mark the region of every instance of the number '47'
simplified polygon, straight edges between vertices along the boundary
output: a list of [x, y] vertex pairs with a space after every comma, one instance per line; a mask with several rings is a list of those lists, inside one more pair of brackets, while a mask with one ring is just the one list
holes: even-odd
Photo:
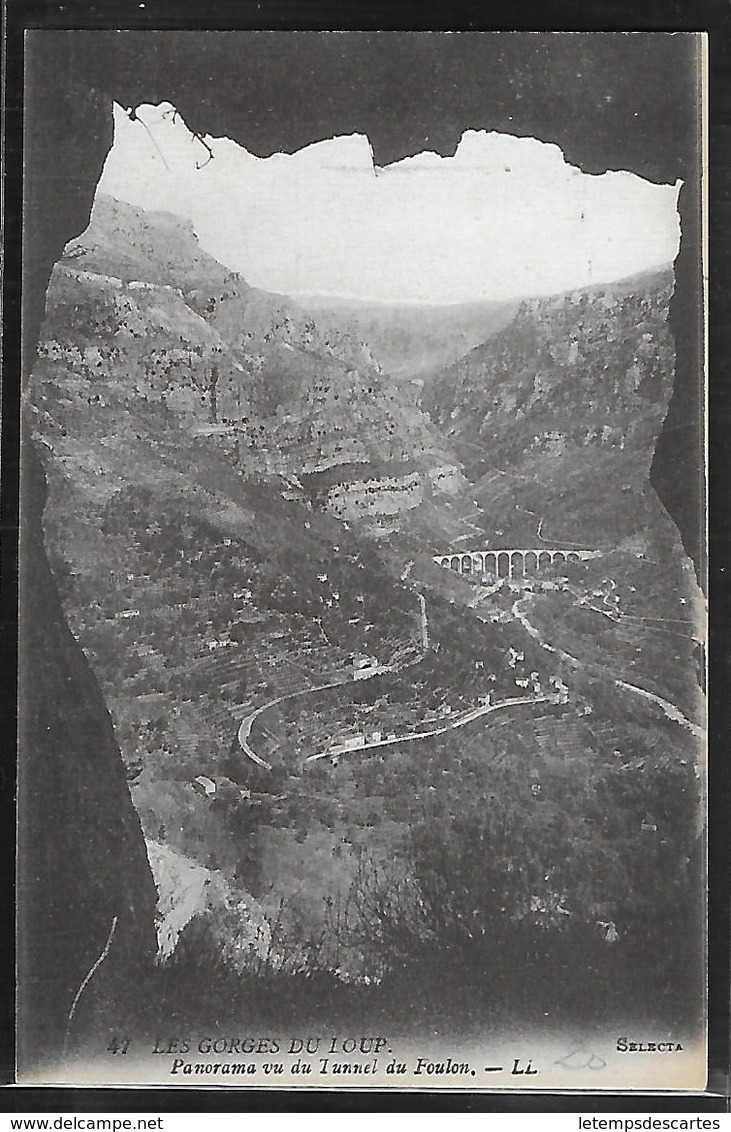
[[130, 1042], [130, 1038], [126, 1038], [119, 1040], [115, 1036], [107, 1047], [107, 1052], [114, 1054], [112, 1055], [121, 1054], [126, 1055], [127, 1053]]

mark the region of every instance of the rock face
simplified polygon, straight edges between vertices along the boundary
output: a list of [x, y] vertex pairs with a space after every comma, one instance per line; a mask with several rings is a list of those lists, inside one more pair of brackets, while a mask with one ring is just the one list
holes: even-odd
[[[28, 1051], [38, 1052], [38, 1029], [47, 1037], [49, 1054], [57, 1047], [59, 1034], [65, 1032], [75, 991], [102, 950], [116, 921], [103, 979], [107, 987], [126, 984], [154, 954], [154, 915], [156, 896], [138, 818], [131, 801], [120, 753], [98, 684], [79, 645], [69, 631], [48, 565], [37, 520], [42, 511], [45, 492], [44, 477], [29, 445], [24, 486], [23, 576], [21, 594], [21, 646], [19, 671], [21, 688], [19, 781], [21, 805], [19, 850], [22, 867], [19, 885], [21, 907], [19, 961], [21, 981], [27, 991], [21, 1016]], [[89, 984], [88, 997], [99, 1005], [98, 982]]]
[[654, 450], [671, 398], [674, 369], [674, 347], [667, 320], [674, 285], [670, 269], [617, 283], [522, 303], [512, 323], [435, 378], [424, 396], [423, 406], [444, 433], [444, 440], [462, 452], [480, 498], [484, 497], [504, 537], [516, 546], [536, 536], [538, 522], [544, 518], [543, 536], [602, 544], [611, 530], [613, 538], [657, 522], [659, 509], [649, 481]]
[[416, 472], [401, 476], [381, 477], [377, 479], [355, 480], [345, 485], [333, 487], [328, 494], [327, 505], [330, 510], [339, 517], [349, 520], [356, 520], [363, 516], [370, 518], [375, 516], [394, 515], [417, 506], [423, 501], [423, 490], [420, 475]]
[[[45, 1062], [58, 1064], [65, 1042], [70, 1051], [88, 1029], [121, 1020], [121, 1009], [135, 1006], [135, 991], [155, 953], [154, 913], [156, 893], [136, 812], [132, 806], [120, 753], [100, 688], [80, 647], [68, 628], [44, 548], [43, 516], [47, 485], [28, 430], [22, 433], [19, 662], [18, 855], [18, 1063], [20, 1076], [31, 1077]], [[66, 241], [86, 226], [95, 183], [112, 139], [111, 104], [88, 91], [74, 68], [67, 87], [52, 78], [30, 84], [28, 96], [27, 160], [24, 207], [27, 228], [24, 261], [23, 314], [24, 365], [32, 366], [50, 272]], [[70, 1024], [69, 1016], [79, 987], [106, 948], [106, 954], [79, 999]]]
[[76, 991], [113, 933], [107, 957], [80, 1000], [70, 1029], [73, 1034], [112, 1002], [129, 1002], [132, 986], [155, 953], [154, 916], [156, 897], [138, 818], [132, 804], [117, 743], [98, 684], [79, 645], [68, 629], [44, 550], [40, 526], [45, 497], [45, 479], [29, 444], [26, 451], [23, 502], [20, 650], [19, 874], [19, 975], [23, 993], [20, 1004], [20, 1064], [59, 1054]]
[[[115, 428], [129, 428], [132, 415], [144, 410], [210, 441], [210, 445], [248, 475], [297, 477], [331, 470], [338, 486], [326, 505], [338, 515], [359, 521], [413, 510], [430, 490], [443, 491], [442, 480], [459, 474], [415, 400], [382, 366], [360, 334], [360, 324], [327, 313], [322, 324], [291, 298], [256, 290], [202, 250], [190, 225], [170, 215], [145, 211], [98, 193], [86, 232], [69, 244], [52, 274], [35, 384], [43, 387], [34, 407], [37, 426], [46, 443], [52, 421], [87, 431], [96, 413], [100, 421], [117, 413]], [[488, 335], [491, 320], [474, 314], [473, 341], [479, 324]]]
[[380, 364], [397, 381], [411, 384], [417, 389], [427, 383], [430, 375], [441, 370], [483, 342], [513, 318], [517, 303], [484, 301], [446, 306], [384, 304], [298, 296], [297, 305], [330, 334], [365, 340]]
[[308, 461], [329, 463], [410, 456], [431, 444], [426, 421], [410, 406], [401, 405], [381, 375], [379, 364], [361, 338], [331, 327], [323, 328], [291, 299], [255, 289], [202, 250], [190, 225], [166, 213], [152, 213], [100, 194], [96, 198], [88, 230], [70, 245], [52, 276], [44, 329], [45, 349], [58, 371], [119, 385], [130, 402], [139, 397], [162, 402], [189, 420], [238, 428], [240, 444], [254, 457], [263, 447], [281, 454], [277, 463], [300, 471]]

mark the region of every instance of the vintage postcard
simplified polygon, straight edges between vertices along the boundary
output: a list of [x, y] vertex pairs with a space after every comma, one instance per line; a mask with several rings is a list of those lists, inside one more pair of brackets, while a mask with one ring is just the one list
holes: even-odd
[[639, 34], [29, 31], [26, 56], [18, 910], [18, 1077], [24, 1083], [511, 1089], [702, 1089], [705, 1085], [705, 568], [702, 267], [703, 35]]

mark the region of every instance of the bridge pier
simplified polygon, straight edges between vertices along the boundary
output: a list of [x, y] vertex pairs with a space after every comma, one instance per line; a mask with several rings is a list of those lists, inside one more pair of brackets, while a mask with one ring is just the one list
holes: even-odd
[[592, 559], [600, 556], [602, 552], [597, 550], [565, 548], [544, 548], [500, 548], [477, 551], [455, 552], [433, 556], [434, 562], [461, 575], [491, 572], [496, 579], [505, 578], [512, 581], [517, 577], [525, 577], [529, 574], [528, 563], [532, 562], [530, 573], [540, 573], [547, 565], [552, 566], [559, 562], [564, 564]]

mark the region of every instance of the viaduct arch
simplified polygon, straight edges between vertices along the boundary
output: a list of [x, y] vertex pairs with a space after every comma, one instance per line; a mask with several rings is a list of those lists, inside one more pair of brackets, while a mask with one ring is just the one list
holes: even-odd
[[498, 548], [489, 550], [452, 552], [433, 556], [433, 561], [437, 564], [463, 575], [481, 575], [489, 572], [497, 578], [507, 578], [526, 577], [537, 574], [542, 570], [559, 562], [567, 563], [583, 561], [599, 557], [602, 552], [595, 550], [564, 548]]

